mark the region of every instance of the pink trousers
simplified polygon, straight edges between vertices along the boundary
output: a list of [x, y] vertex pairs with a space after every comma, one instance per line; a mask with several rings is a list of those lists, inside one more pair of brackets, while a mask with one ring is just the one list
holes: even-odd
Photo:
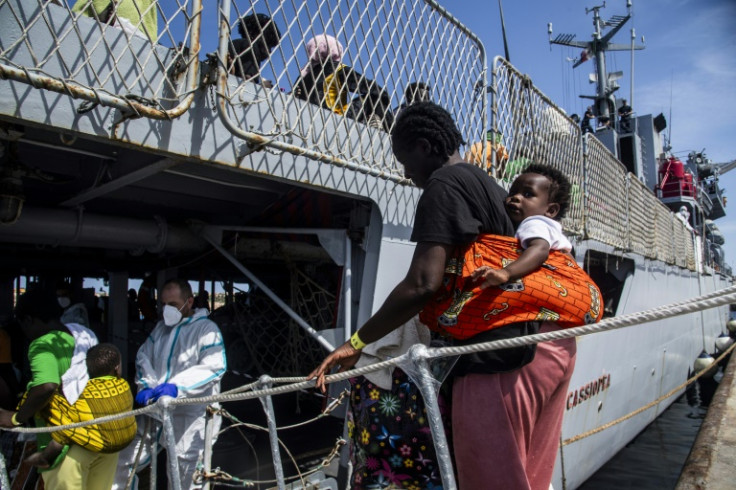
[[[515, 490], [548, 490], [552, 477], [560, 438], [565, 399], [576, 356], [576, 342], [574, 338], [539, 344], [533, 361], [522, 368], [509, 373], [497, 374], [471, 374], [457, 378], [453, 385], [452, 408], [452, 425], [455, 461], [458, 475], [458, 485], [461, 490], [492, 489]], [[556, 330], [556, 324], [544, 323], [540, 332]]]

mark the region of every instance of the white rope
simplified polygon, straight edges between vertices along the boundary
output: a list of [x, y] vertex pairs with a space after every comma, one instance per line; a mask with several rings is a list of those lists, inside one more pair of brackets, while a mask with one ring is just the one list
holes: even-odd
[[690, 300], [661, 307], [637, 313], [607, 319], [595, 324], [520, 337], [464, 346], [449, 347], [434, 349], [430, 357], [440, 357], [483, 351], [495, 350], [586, 335], [655, 321], [725, 305], [736, 301], [736, 285], [722, 290], [707, 294]]
[[[600, 323], [550, 332], [465, 346], [461, 346], [426, 349], [426, 357], [435, 358], [515, 347], [608, 331], [677, 316], [736, 302], [736, 285], [685, 301], [619, 317], [606, 319]], [[140, 415], [159, 410], [164, 401], [172, 407], [184, 405], [205, 405], [217, 402], [231, 402], [287, 393], [314, 387], [314, 380], [307, 381], [305, 377], [291, 377], [289, 378], [272, 378], [273, 384], [288, 383], [282, 386], [253, 391], [254, 383], [246, 386], [252, 391], [244, 392], [237, 389], [216, 395], [203, 397], [160, 400], [156, 404], [128, 412], [98, 418], [93, 420], [61, 426], [38, 428], [20, 428], [4, 429], [12, 432], [25, 433], [43, 433], [88, 426], [121, 419], [133, 415]], [[332, 383], [398, 365], [410, 359], [410, 352], [401, 356], [345, 372], [326, 376], [326, 383]]]
[[119, 420], [127, 417], [141, 415], [160, 410], [156, 403], [142, 408], [107, 416], [97, 418], [87, 421], [58, 426], [53, 426], [38, 428], [26, 428], [22, 427], [8, 428], [0, 428], [4, 430], [11, 432], [22, 433], [32, 433], [34, 434], [56, 432], [61, 430], [72, 429]]

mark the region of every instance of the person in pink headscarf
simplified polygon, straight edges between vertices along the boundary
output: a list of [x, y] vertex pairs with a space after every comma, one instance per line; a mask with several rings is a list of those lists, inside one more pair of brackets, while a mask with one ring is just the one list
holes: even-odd
[[383, 91], [373, 80], [368, 79], [352, 68], [342, 63], [344, 48], [340, 42], [332, 36], [325, 34], [320, 34], [309, 40], [306, 44], [308, 63], [302, 68], [300, 77], [295, 84], [293, 93], [295, 97], [305, 100], [344, 116], [349, 110], [350, 106], [349, 93], [357, 93], [364, 97], [371, 97], [380, 98]]

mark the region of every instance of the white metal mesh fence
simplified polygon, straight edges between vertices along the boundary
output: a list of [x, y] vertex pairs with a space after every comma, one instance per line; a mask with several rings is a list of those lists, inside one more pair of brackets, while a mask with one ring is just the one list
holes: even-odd
[[686, 267], [690, 270], [695, 271], [696, 269], [695, 246], [693, 234], [683, 226], [683, 229], [678, 232], [684, 234], [685, 238], [686, 252], [685, 254], [687, 262], [687, 266]]
[[[451, 111], [469, 144], [481, 143], [467, 154], [507, 186], [529, 161], [549, 164], [565, 172], [573, 184], [571, 207], [563, 223], [566, 231], [667, 262], [694, 268], [689, 230], [672, 224], [672, 215], [633, 175], [625, 178], [620, 164], [592, 137], [584, 167], [580, 128], [526, 78], [503, 59], [495, 59], [492, 86], [492, 124], [486, 119], [486, 54], [477, 38], [432, 0], [363, 1], [359, 0], [219, 0], [219, 72], [223, 78], [231, 74], [219, 90], [227, 126], [239, 136], [253, 135], [265, 145], [278, 140], [282, 149], [354, 166], [367, 172], [400, 180], [404, 174], [391, 153], [389, 134], [396, 114], [411, 96], [428, 96]], [[87, 100], [80, 111], [102, 104], [152, 118], [171, 118], [185, 112], [198, 85], [198, 69], [202, 0], [79, 0], [71, 6], [49, 0], [0, 0], [0, 76]]]
[[89, 102], [79, 107], [81, 113], [99, 104], [116, 107], [134, 114], [157, 118], [169, 118], [181, 115], [188, 108], [198, 81], [199, 32], [201, 20], [201, 0], [80, 0], [69, 2], [50, 0], [0, 0], [0, 27], [3, 31], [0, 47], [0, 77], [29, 83], [36, 87], [63, 93]]
[[591, 238], [611, 245], [619, 249], [624, 250], [629, 248], [629, 225], [630, 221], [626, 198], [627, 192], [627, 173], [625, 168], [606, 148], [598, 139], [591, 135], [586, 135], [586, 145], [587, 149], [585, 171], [585, 225], [586, 235]]
[[501, 183], [508, 186], [517, 174], [530, 162], [547, 164], [559, 169], [567, 175], [572, 185], [571, 206], [562, 224], [569, 233], [583, 234], [583, 159], [580, 128], [559, 109], [523, 75], [502, 58], [495, 58], [493, 72], [492, 111], [493, 119], [492, 123], [494, 151], [490, 152], [494, 163], [494, 170]]
[[655, 230], [655, 221], [656, 205], [659, 204], [655, 199], [650, 199], [651, 193], [640, 181], [629, 173], [627, 181], [628, 193], [627, 207], [630, 224], [630, 235], [629, 237], [630, 249], [634, 252], [649, 258], [656, 258], [655, 238], [654, 234]]
[[530, 162], [552, 165], [566, 173], [573, 184], [571, 210], [563, 225], [566, 231], [647, 257], [694, 270], [695, 262], [691, 232], [672, 216], [672, 212], [656, 198], [654, 194], [632, 174], [626, 172], [625, 166], [593, 135], [586, 135], [586, 152], [583, 156], [582, 138], [578, 126], [533, 85], [530, 80], [500, 57], [494, 60], [491, 103], [491, 141], [486, 148], [489, 166], [502, 184], [508, 187], [516, 175]]
[[[391, 152], [389, 135], [397, 110], [413, 96], [421, 97], [423, 86], [410, 84], [427, 84], [429, 98], [452, 113], [465, 138], [474, 141], [484, 136], [486, 127], [485, 54], [479, 41], [440, 7], [428, 0], [365, 1], [355, 0], [280, 1], [276, 0], [220, 0], [220, 75], [233, 74], [219, 89], [226, 100], [224, 115], [237, 136], [264, 137], [266, 142], [277, 140], [292, 145], [288, 150], [296, 153], [305, 150], [316, 152], [322, 160], [341, 159], [385, 175], [401, 177], [404, 171], [395, 161]], [[308, 46], [315, 46], [312, 58], [308, 56]]]
[[672, 221], [673, 227], [673, 237], [674, 259], [677, 266], [684, 268], [688, 268], [688, 263], [687, 230], [686, 230], [683, 222], [679, 219], [674, 218]]
[[671, 264], [675, 264], [675, 252], [673, 231], [672, 224], [672, 212], [666, 208], [657, 208], [657, 229], [656, 233], [657, 253], [657, 258], [662, 261]]
[[673, 219], [672, 212], [664, 206], [660, 205], [658, 201], [655, 201], [657, 205], [653, 208], [655, 211], [655, 227], [654, 231], [656, 251], [656, 258], [662, 261], [670, 264], [675, 263], [675, 257], [673, 229]]

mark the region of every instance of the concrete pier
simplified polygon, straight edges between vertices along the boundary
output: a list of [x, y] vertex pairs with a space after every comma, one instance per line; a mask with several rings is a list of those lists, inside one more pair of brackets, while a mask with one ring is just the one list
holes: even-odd
[[732, 355], [715, 395], [710, 405], [706, 416], [676, 486], [676, 490], [736, 489], [736, 481], [734, 477], [734, 469], [736, 464], [736, 357]]

